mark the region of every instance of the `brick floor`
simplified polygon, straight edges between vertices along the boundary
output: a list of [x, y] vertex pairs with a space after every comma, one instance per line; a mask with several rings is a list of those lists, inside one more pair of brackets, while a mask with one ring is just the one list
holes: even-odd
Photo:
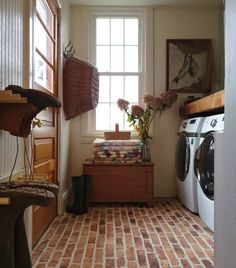
[[197, 215], [193, 214], [186, 209], [174, 198], [159, 198], [151, 208], [144, 205], [126, 204], [106, 204], [94, 205], [90, 208], [88, 213], [80, 216], [66, 213], [62, 216], [57, 217], [50, 226], [45, 234], [34, 249], [32, 257], [33, 263], [33, 268], [42, 268], [46, 267], [59, 268], [73, 268], [82, 267], [87, 268], [123, 267], [128, 268], [137, 267], [162, 268], [175, 267], [191, 268], [194, 267], [213, 267], [213, 234], [205, 225]]

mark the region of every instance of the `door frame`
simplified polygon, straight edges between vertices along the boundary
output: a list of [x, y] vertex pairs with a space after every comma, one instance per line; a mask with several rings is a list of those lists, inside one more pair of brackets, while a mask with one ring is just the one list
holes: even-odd
[[[23, 32], [25, 43], [24, 41], [23, 63], [24, 67], [23, 80], [23, 86], [26, 88], [33, 88], [33, 76], [34, 64], [33, 60], [34, 44], [34, 31], [33, 27], [35, 12], [36, 5], [35, 0], [30, 0], [28, 1], [24, 1], [24, 23]], [[61, 5], [59, 0], [55, 0], [56, 5], [58, 10], [57, 29], [57, 61], [58, 68], [57, 72], [58, 98], [60, 100], [62, 100], [62, 78], [63, 56], [62, 51], [61, 28]], [[57, 118], [58, 116], [57, 125], [57, 139], [58, 137], [57, 146], [58, 151], [57, 160], [57, 168], [58, 184], [61, 185], [61, 168], [60, 170], [61, 162], [61, 137], [60, 133], [61, 127], [62, 109], [59, 108]], [[32, 206], [25, 210], [24, 218], [25, 222], [26, 232], [28, 240], [29, 249], [32, 250], [32, 221], [33, 211]], [[59, 190], [57, 201], [57, 211], [59, 216], [64, 212], [61, 200], [62, 200], [62, 193], [60, 189]], [[27, 148], [31, 159], [32, 150], [31, 149], [31, 136], [28, 137]]]

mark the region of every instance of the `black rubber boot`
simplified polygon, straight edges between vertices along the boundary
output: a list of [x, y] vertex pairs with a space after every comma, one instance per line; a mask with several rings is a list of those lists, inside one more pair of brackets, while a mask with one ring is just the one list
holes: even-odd
[[87, 175], [83, 175], [83, 176], [85, 180], [84, 195], [84, 212], [86, 213], [88, 212], [89, 204], [89, 194], [91, 186], [91, 176]]
[[72, 204], [67, 206], [66, 211], [69, 213], [79, 214], [83, 214], [84, 212], [84, 197], [85, 181], [85, 177], [81, 176], [73, 176], [72, 179], [72, 184], [73, 198], [73, 202]]

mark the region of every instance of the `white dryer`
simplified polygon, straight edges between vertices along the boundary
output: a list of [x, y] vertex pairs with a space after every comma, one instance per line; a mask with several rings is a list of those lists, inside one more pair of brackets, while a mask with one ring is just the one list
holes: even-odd
[[224, 114], [218, 114], [216, 115], [206, 117], [201, 130], [201, 135], [200, 140], [199, 147], [196, 153], [195, 158], [194, 164], [195, 174], [198, 180], [197, 187], [198, 203], [199, 215], [208, 227], [214, 232], [214, 159], [215, 137], [214, 133], [218, 132], [222, 132], [224, 129]]
[[178, 196], [181, 203], [191, 211], [195, 213], [199, 212], [198, 211], [197, 192], [197, 182], [194, 171], [194, 158], [197, 147], [198, 148], [200, 137], [200, 130], [204, 121], [204, 117], [198, 117], [189, 119], [182, 121], [178, 134], [178, 138], [176, 147], [175, 166], [177, 182], [178, 190]]

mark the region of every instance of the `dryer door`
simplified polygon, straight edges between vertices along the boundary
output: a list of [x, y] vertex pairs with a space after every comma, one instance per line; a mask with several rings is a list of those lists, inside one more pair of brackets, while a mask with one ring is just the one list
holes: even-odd
[[200, 182], [200, 175], [199, 168], [199, 164], [200, 150], [201, 146], [199, 146], [199, 147], [196, 151], [194, 159], [194, 169], [195, 175]]
[[176, 174], [178, 178], [180, 181], [184, 181], [189, 171], [190, 155], [190, 148], [189, 139], [186, 135], [185, 133], [180, 133], [178, 139], [176, 147], [175, 164]]
[[213, 132], [210, 132], [203, 141], [200, 147], [199, 154], [199, 164], [198, 162], [199, 170], [199, 177], [198, 177], [201, 188], [204, 193], [209, 199], [214, 200], [214, 155], [215, 141]]

